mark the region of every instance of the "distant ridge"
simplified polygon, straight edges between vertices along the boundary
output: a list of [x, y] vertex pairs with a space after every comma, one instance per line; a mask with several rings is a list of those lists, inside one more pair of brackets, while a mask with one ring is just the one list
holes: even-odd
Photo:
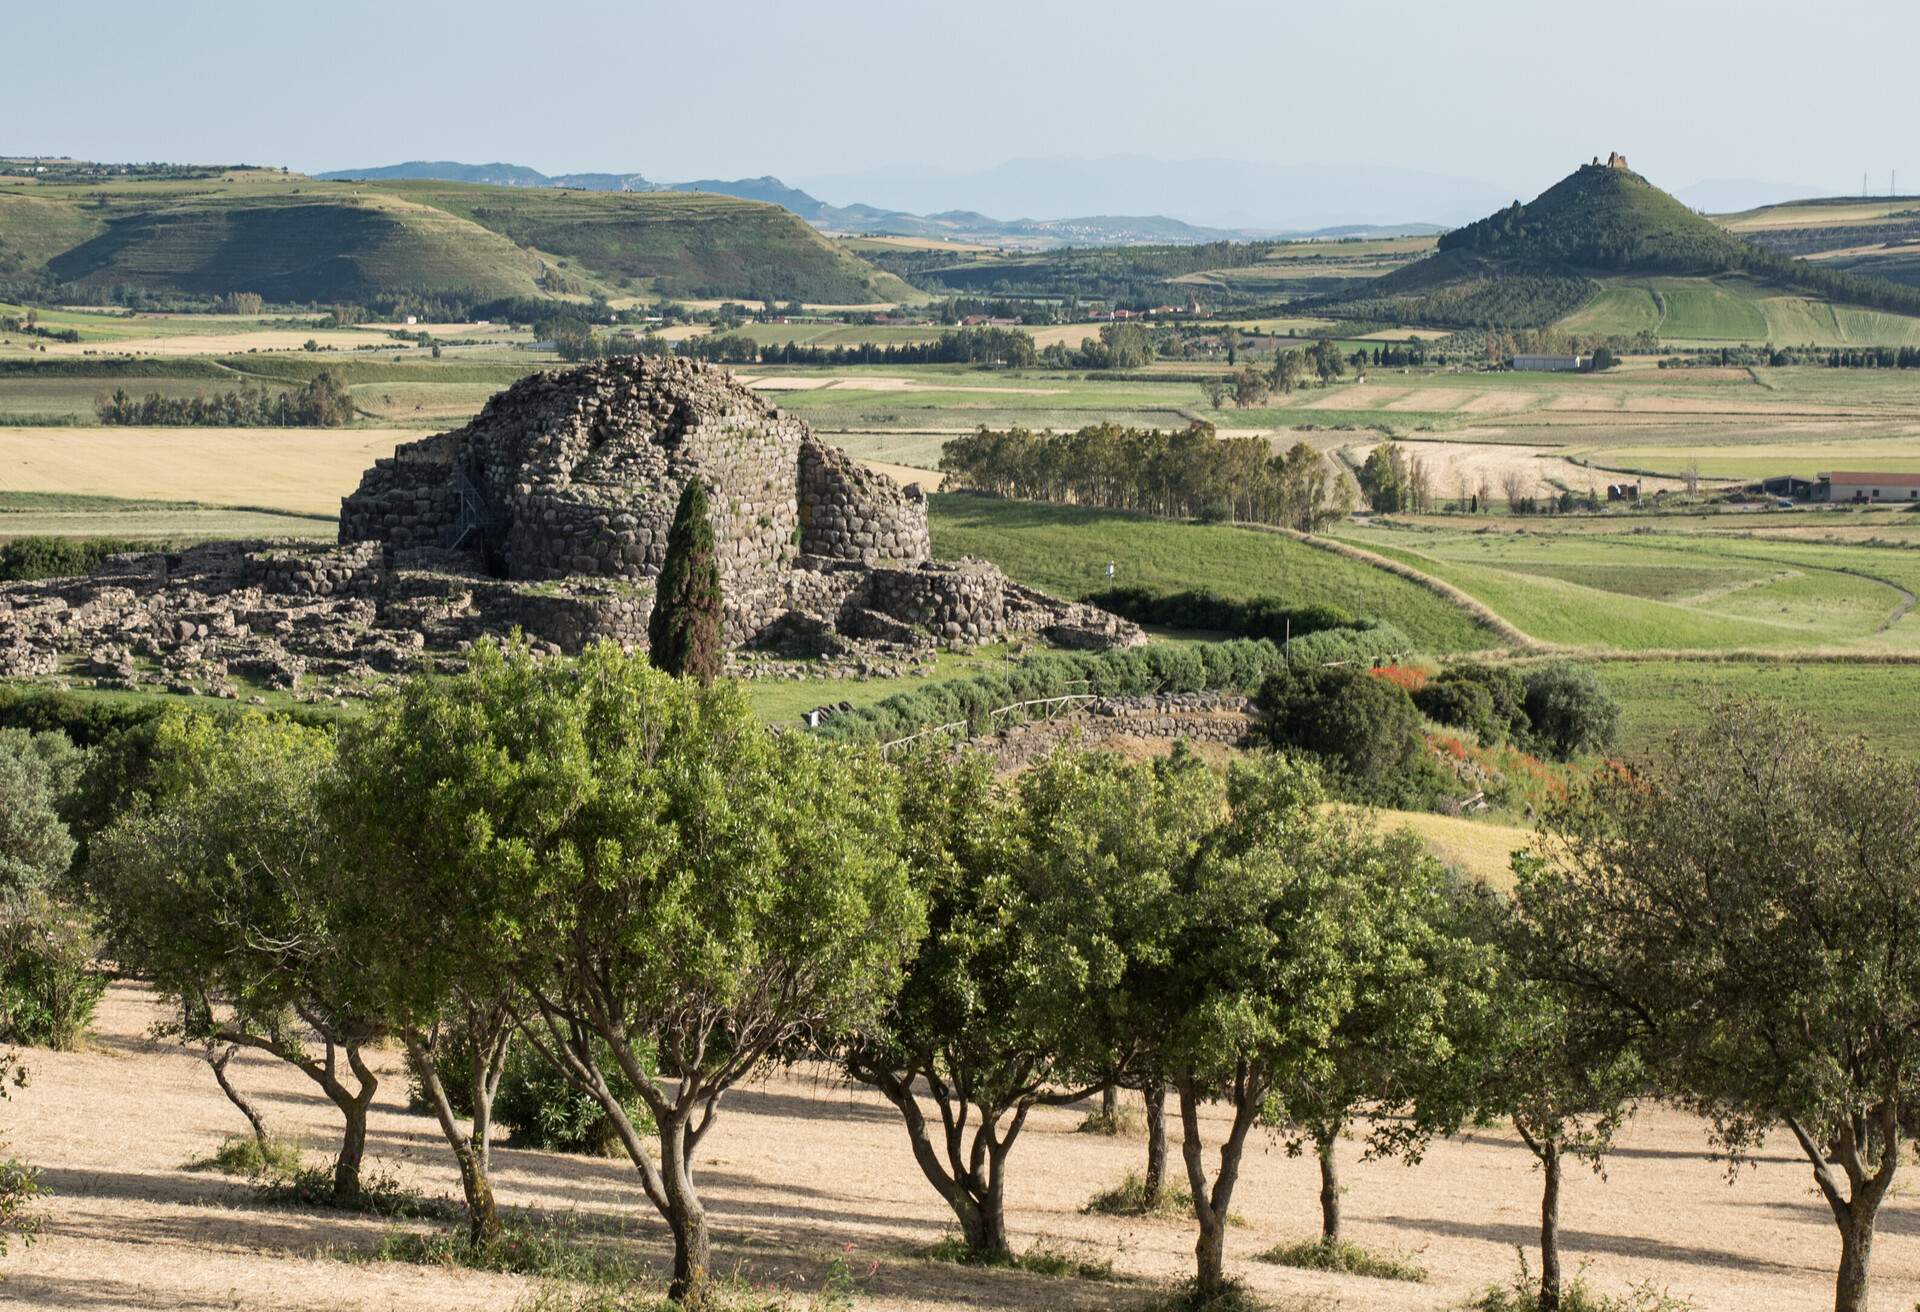
[[998, 219], [971, 209], [951, 209], [924, 215], [859, 203], [839, 207], [771, 176], [727, 180], [710, 178], [671, 183], [650, 181], [639, 173], [586, 173], [547, 175], [528, 166], [504, 163], [469, 164], [452, 161], [413, 161], [394, 165], [333, 171], [314, 175], [325, 180], [445, 180], [508, 186], [639, 192], [699, 192], [778, 205], [823, 231], [845, 235], [900, 236], [964, 242], [983, 242], [1038, 249], [1065, 246], [1111, 246], [1153, 244], [1200, 244], [1273, 238], [1431, 235], [1444, 229], [1434, 223], [1346, 224], [1320, 228], [1223, 228], [1198, 225], [1162, 215], [1115, 213], [1074, 217]]

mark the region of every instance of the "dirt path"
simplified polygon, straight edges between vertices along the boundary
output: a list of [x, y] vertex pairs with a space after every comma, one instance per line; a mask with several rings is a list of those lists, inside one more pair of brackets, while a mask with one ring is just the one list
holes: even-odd
[[[0, 1108], [13, 1152], [43, 1167], [52, 1189], [44, 1238], [0, 1261], [0, 1303], [69, 1309], [242, 1309], [384, 1310], [508, 1309], [533, 1286], [522, 1278], [388, 1264], [342, 1264], [325, 1253], [370, 1245], [384, 1223], [332, 1213], [259, 1208], [240, 1185], [178, 1168], [242, 1126], [199, 1060], [143, 1036], [160, 1012], [143, 989], [118, 985], [106, 1000], [94, 1049], [75, 1055], [32, 1053], [33, 1083]], [[1014, 1152], [1009, 1200], [1017, 1245], [1047, 1237], [1110, 1257], [1125, 1283], [1060, 1280], [926, 1263], [912, 1254], [950, 1228], [940, 1202], [913, 1165], [895, 1114], [878, 1099], [805, 1067], [731, 1096], [700, 1163], [722, 1269], [791, 1288], [812, 1286], [830, 1255], [847, 1255], [861, 1283], [855, 1306], [874, 1312], [956, 1312], [960, 1309], [1124, 1309], [1190, 1267], [1192, 1230], [1179, 1222], [1128, 1222], [1080, 1215], [1083, 1200], [1139, 1164], [1141, 1143], [1075, 1134], [1075, 1109], [1040, 1112]], [[1632, 1122], [1606, 1179], [1571, 1172], [1562, 1208], [1571, 1264], [1609, 1291], [1646, 1279], [1713, 1312], [1782, 1312], [1820, 1306], [1830, 1297], [1834, 1229], [1788, 1139], [1770, 1141], [1756, 1165], [1728, 1185], [1696, 1119], [1658, 1108]], [[1427, 1285], [1395, 1284], [1276, 1268], [1251, 1260], [1256, 1251], [1310, 1233], [1317, 1219], [1316, 1170], [1272, 1140], [1255, 1138], [1234, 1208], [1248, 1221], [1230, 1237], [1230, 1265], [1265, 1296], [1314, 1296], [1346, 1309], [1449, 1309], [1514, 1269], [1514, 1247], [1533, 1244], [1540, 1181], [1527, 1152], [1503, 1131], [1438, 1144], [1419, 1168], [1360, 1163], [1355, 1145], [1342, 1147], [1351, 1238], [1411, 1256], [1432, 1273]], [[624, 1163], [501, 1148], [495, 1169], [505, 1203], [575, 1213], [584, 1224], [617, 1227], [649, 1261], [665, 1262], [664, 1234]], [[407, 1113], [396, 1057], [385, 1052], [371, 1143], [377, 1166], [434, 1194], [455, 1191], [451, 1162], [429, 1118]], [[300, 1075], [251, 1055], [236, 1061], [236, 1078], [259, 1098], [279, 1131], [303, 1133], [319, 1161], [336, 1121]], [[1920, 1296], [1920, 1210], [1899, 1192], [1887, 1206], [1875, 1252], [1877, 1307], [1908, 1307]]]

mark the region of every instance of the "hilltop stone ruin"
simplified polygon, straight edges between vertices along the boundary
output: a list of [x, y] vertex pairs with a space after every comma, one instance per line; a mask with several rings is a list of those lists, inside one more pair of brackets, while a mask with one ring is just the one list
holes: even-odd
[[860, 466], [718, 368], [691, 361], [618, 358], [563, 372], [536, 373], [497, 395], [464, 427], [407, 444], [373, 466], [342, 504], [338, 545], [245, 541], [114, 557], [88, 577], [0, 586], [0, 677], [68, 676], [107, 686], [239, 696], [239, 682], [299, 690], [317, 700], [363, 692], [381, 677], [450, 660], [475, 639], [520, 630], [546, 650], [569, 654], [600, 638], [642, 647], [673, 513], [686, 482], [702, 478], [710, 493], [726, 605], [725, 632], [742, 675], [893, 673], [930, 662], [935, 649], [1024, 636], [1089, 648], [1139, 642], [1139, 629], [1093, 607], [1060, 601], [1015, 583], [983, 561], [932, 561], [925, 494]]

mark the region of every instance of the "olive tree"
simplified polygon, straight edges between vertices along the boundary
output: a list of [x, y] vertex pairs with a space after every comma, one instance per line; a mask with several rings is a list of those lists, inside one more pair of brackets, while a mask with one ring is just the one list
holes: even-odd
[[[1011, 1257], [1004, 1207], [1007, 1161], [1033, 1107], [1071, 1103], [1126, 1075], [1139, 1050], [1124, 983], [1144, 959], [1160, 960], [1172, 926], [1165, 914], [1175, 868], [1186, 860], [1218, 810], [1217, 791], [1206, 769], [1190, 756], [1154, 767], [1129, 766], [1115, 755], [1062, 750], [1045, 757], [1016, 784], [998, 783], [983, 756], [922, 757], [902, 772], [905, 849], [930, 902], [930, 927], [881, 1026], [841, 1044], [848, 1074], [880, 1090], [900, 1111], [917, 1164], [953, 1210], [969, 1251], [992, 1261]], [[917, 1094], [924, 1087], [940, 1118], [931, 1126]]]
[[[1523, 912], [1502, 895], [1485, 890], [1473, 903], [1476, 936], [1496, 953], [1497, 983], [1453, 1032], [1457, 1057], [1427, 1084], [1426, 1095], [1456, 1118], [1467, 1114], [1484, 1123], [1507, 1119], [1541, 1170], [1539, 1310], [1556, 1312], [1562, 1305], [1563, 1273], [1559, 1239], [1560, 1200], [1568, 1158], [1604, 1175], [1606, 1156], [1646, 1086], [1646, 1073], [1629, 1027], [1609, 1009], [1555, 978], [1559, 967], [1551, 943], [1539, 937]], [[1523, 884], [1537, 877], [1538, 856], [1516, 852], [1514, 865]]]
[[[674, 679], [606, 643], [569, 662], [544, 662], [482, 644], [444, 694], [461, 752], [493, 761], [485, 787], [449, 784], [450, 800], [436, 822], [468, 834], [448, 894], [473, 900], [456, 917], [485, 917], [525, 1001], [515, 1004], [517, 1022], [543, 1055], [600, 1102], [674, 1240], [673, 1298], [699, 1303], [711, 1285], [711, 1240], [693, 1163], [728, 1091], [773, 1058], [821, 1034], [857, 1030], [889, 997], [925, 918], [899, 855], [887, 776], [866, 758], [769, 731], [753, 716], [736, 686]], [[637, 1093], [657, 1127], [652, 1152], [613, 1088], [616, 1071]]]
[[259, 1050], [285, 1060], [314, 1082], [343, 1115], [344, 1133], [334, 1170], [333, 1199], [344, 1206], [359, 1202], [369, 1106], [379, 1085], [364, 1052], [386, 1032], [352, 928], [334, 915], [329, 895], [341, 851], [321, 794], [334, 754], [328, 733], [252, 713], [229, 721], [175, 713], [156, 727], [152, 788], [91, 843], [92, 882], [106, 905], [111, 940], [126, 966], [147, 976], [180, 1006], [183, 1039]]
[[1352, 812], [1325, 817], [1317, 841], [1345, 880], [1341, 905], [1347, 910], [1344, 996], [1319, 1051], [1288, 1068], [1275, 1088], [1291, 1152], [1310, 1146], [1318, 1159], [1323, 1243], [1341, 1241], [1341, 1191], [1336, 1146], [1363, 1113], [1368, 1117], [1364, 1151], [1368, 1158], [1396, 1157], [1415, 1163], [1434, 1134], [1456, 1128], [1465, 1109], [1450, 1114], [1426, 1094], [1432, 1081], [1450, 1079], [1458, 1028], [1484, 1008], [1493, 980], [1493, 955], [1470, 937], [1462, 892], [1451, 875], [1410, 831], [1375, 836], [1369, 817]]
[[[540, 803], [484, 730], [498, 706], [468, 695], [472, 679], [413, 679], [342, 733], [330, 804], [353, 853], [338, 893], [372, 929], [368, 963], [384, 1010], [404, 1042], [420, 1088], [454, 1154], [468, 1215], [470, 1243], [485, 1244], [499, 1235], [501, 1224], [490, 1178], [493, 1109], [515, 1030], [511, 942], [498, 932], [496, 888], [470, 880], [472, 864], [499, 831], [524, 831], [526, 809]], [[471, 1046], [450, 1062], [448, 1050], [456, 1041]], [[447, 1080], [456, 1069], [460, 1086], [450, 1090]]]
[[1679, 734], [1642, 764], [1599, 771], [1587, 787], [1547, 813], [1540, 862], [1519, 886], [1519, 912], [1538, 941], [1535, 966], [1632, 1026], [1658, 1087], [1706, 1114], [1735, 1163], [1757, 1147], [1771, 1127], [1785, 1126], [1801, 1149], [1841, 1236], [1834, 1308], [1854, 1312], [1866, 1306], [1875, 1219], [1896, 1178], [1905, 1127], [1920, 1108], [1920, 939], [1913, 920], [1920, 903], [1920, 768], [1832, 735], [1807, 718], [1764, 703], [1719, 705], [1701, 728]]
[[[1177, 877], [1167, 912], [1176, 927], [1168, 953], [1132, 980], [1141, 1011], [1160, 1013], [1145, 1029], [1163, 1046], [1156, 1059], [1177, 1097], [1182, 1129], [1182, 1152], [1199, 1232], [1196, 1242], [1195, 1301], [1213, 1300], [1226, 1288], [1225, 1241], [1230, 1207], [1248, 1138], [1263, 1118], [1275, 1114], [1278, 1091], [1307, 1077], [1323, 1058], [1355, 996], [1354, 934], [1368, 880], [1355, 877], [1355, 865], [1375, 858], [1355, 845], [1356, 834], [1329, 811], [1319, 773], [1311, 764], [1271, 755], [1231, 768], [1227, 784], [1228, 814]], [[1208, 1101], [1225, 1102], [1230, 1120], [1210, 1174], [1199, 1116]]]

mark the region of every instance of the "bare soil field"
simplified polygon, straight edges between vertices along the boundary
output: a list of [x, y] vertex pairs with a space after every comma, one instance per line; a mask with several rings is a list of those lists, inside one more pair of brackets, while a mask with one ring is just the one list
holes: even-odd
[[[1428, 463], [1437, 496], [1452, 497], [1461, 488], [1476, 489], [1484, 482], [1498, 496], [1504, 496], [1502, 480], [1510, 472], [1517, 472], [1528, 481], [1527, 495], [1543, 495], [1550, 484], [1584, 491], [1590, 486], [1603, 493], [1607, 483], [1621, 477], [1600, 469], [1588, 468], [1558, 454], [1525, 445], [1403, 439], [1399, 444], [1408, 455]], [[1678, 478], [1636, 477], [1645, 492], [1684, 488], [1684, 482]], [[1348, 449], [1356, 462], [1363, 461], [1376, 444], [1356, 444]]]
[[[509, 1309], [535, 1288], [527, 1278], [388, 1263], [344, 1264], [338, 1256], [368, 1250], [395, 1223], [330, 1211], [264, 1207], [241, 1182], [180, 1169], [243, 1125], [198, 1058], [146, 1035], [162, 1013], [144, 988], [119, 984], [109, 994], [87, 1052], [30, 1054], [33, 1082], [0, 1108], [12, 1152], [40, 1166], [54, 1195], [44, 1202], [45, 1235], [0, 1261], [0, 1299], [25, 1307], [93, 1310], [325, 1309]], [[951, 1312], [958, 1309], [1128, 1309], [1191, 1267], [1192, 1226], [1180, 1221], [1131, 1221], [1082, 1215], [1084, 1200], [1139, 1165], [1141, 1141], [1076, 1134], [1080, 1109], [1037, 1112], [1011, 1158], [1010, 1218], [1018, 1248], [1045, 1239], [1113, 1260], [1117, 1280], [1104, 1282], [955, 1267], [920, 1255], [949, 1228], [943, 1205], [915, 1168], [895, 1112], [876, 1097], [836, 1082], [820, 1068], [801, 1068], [732, 1094], [702, 1154], [703, 1189], [716, 1227], [716, 1267], [808, 1295], [832, 1256], [844, 1257], [857, 1279], [856, 1307], [882, 1312]], [[1609, 1292], [1646, 1280], [1711, 1312], [1787, 1312], [1827, 1302], [1837, 1238], [1805, 1165], [1782, 1135], [1730, 1184], [1697, 1119], [1655, 1107], [1631, 1123], [1605, 1177], [1569, 1173], [1562, 1216], [1570, 1262]], [[1317, 1223], [1317, 1170], [1272, 1140], [1255, 1140], [1234, 1206], [1247, 1223], [1229, 1233], [1230, 1267], [1282, 1307], [1402, 1310], [1451, 1308], [1514, 1270], [1516, 1248], [1534, 1244], [1540, 1180], [1528, 1153], [1503, 1129], [1437, 1144], [1420, 1167], [1361, 1163], [1356, 1145], [1344, 1145], [1347, 1224], [1355, 1241], [1408, 1256], [1430, 1272], [1422, 1285], [1285, 1269], [1252, 1260], [1270, 1245], [1310, 1234]], [[582, 1228], [631, 1246], [664, 1272], [670, 1248], [627, 1163], [504, 1148], [496, 1150], [496, 1181], [506, 1205], [574, 1216]], [[371, 1126], [373, 1166], [433, 1195], [458, 1194], [451, 1159], [429, 1116], [408, 1113], [396, 1055], [379, 1053], [382, 1081]], [[277, 1132], [304, 1136], [314, 1162], [324, 1160], [336, 1118], [309, 1083], [286, 1065], [249, 1054], [235, 1060], [235, 1079], [259, 1100]], [[1920, 1296], [1920, 1211], [1898, 1189], [1885, 1208], [1875, 1254], [1876, 1306], [1904, 1308]]]
[[365, 468], [419, 432], [399, 429], [113, 428], [0, 428], [0, 491], [65, 492], [143, 499], [182, 500], [234, 506], [260, 506], [324, 514], [338, 513], [340, 498], [355, 489]]

